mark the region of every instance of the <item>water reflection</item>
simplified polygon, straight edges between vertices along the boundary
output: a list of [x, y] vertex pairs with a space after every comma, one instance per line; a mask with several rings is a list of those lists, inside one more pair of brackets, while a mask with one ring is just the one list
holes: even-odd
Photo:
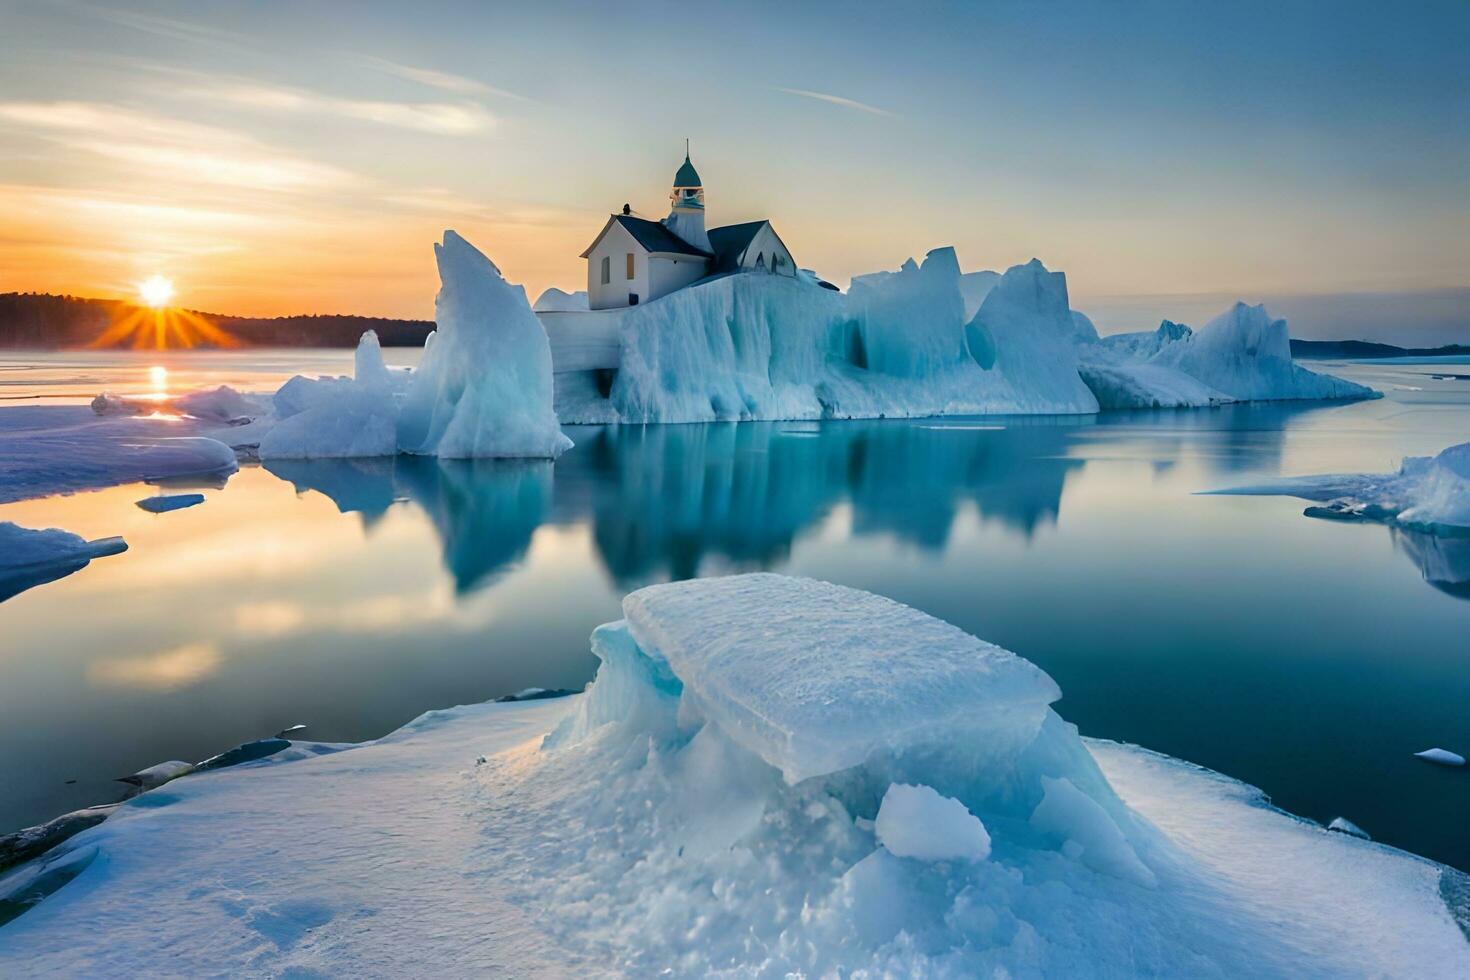
[[1463, 599], [1470, 599], [1470, 536], [1441, 536], [1397, 528], [1389, 528], [1397, 550], [1409, 558], [1419, 569], [1426, 582], [1446, 594]]
[[370, 526], [397, 500], [409, 500], [425, 511], [441, 536], [445, 564], [461, 593], [479, 588], [524, 556], [533, 534], [542, 523], [590, 523], [597, 554], [613, 580], [624, 589], [655, 580], [691, 578], [714, 565], [730, 569], [769, 568], [785, 563], [796, 538], [847, 503], [854, 536], [883, 534], [926, 551], [944, 549], [961, 508], [973, 504], [982, 523], [995, 522], [1028, 538], [1058, 517], [1064, 482], [1086, 462], [1066, 455], [1075, 422], [1044, 421], [1003, 427], [960, 423], [923, 425], [904, 422], [764, 423], [588, 428], [574, 433], [579, 447], [556, 463], [500, 460], [448, 461], [409, 457], [370, 461], [300, 461], [269, 463], [266, 468], [299, 489], [323, 492], [344, 512], [358, 512]]

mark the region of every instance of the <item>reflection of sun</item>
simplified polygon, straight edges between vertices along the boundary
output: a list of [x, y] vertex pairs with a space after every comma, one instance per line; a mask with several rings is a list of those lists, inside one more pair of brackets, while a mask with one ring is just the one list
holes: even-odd
[[137, 349], [191, 348], [203, 344], [216, 347], [231, 348], [240, 346], [239, 340], [196, 313], [168, 306], [175, 293], [173, 283], [163, 276], [155, 274], [137, 284], [137, 292], [145, 306], [117, 305], [112, 323], [88, 346], [94, 348], [130, 347]]
[[156, 393], [163, 394], [167, 393], [168, 372], [166, 367], [160, 365], [156, 365], [149, 368], [149, 374], [151, 386]]
[[138, 292], [144, 303], [149, 306], [157, 309], [167, 306], [174, 294], [174, 286], [170, 280], [160, 275], [156, 274], [138, 283]]

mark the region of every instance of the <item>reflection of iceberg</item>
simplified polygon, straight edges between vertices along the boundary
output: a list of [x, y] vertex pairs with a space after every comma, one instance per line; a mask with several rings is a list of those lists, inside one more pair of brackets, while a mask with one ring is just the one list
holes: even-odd
[[[719, 569], [770, 568], [783, 561], [799, 532], [820, 522], [838, 503], [850, 502], [853, 534], [887, 534], [928, 549], [944, 548], [957, 512], [966, 503], [977, 505], [982, 521], [993, 520], [1028, 535], [1057, 515], [1065, 476], [1082, 462], [1063, 458], [1072, 426], [1041, 423], [983, 430], [961, 426], [857, 421], [821, 423], [820, 430], [770, 423], [608, 428], [582, 437], [584, 448], [557, 463], [557, 519], [576, 519], [591, 510], [597, 547], [615, 580], [626, 586], [661, 578], [685, 578]], [[704, 564], [709, 558], [723, 562], [712, 569]]]
[[498, 572], [524, 555], [533, 534], [551, 508], [552, 465], [546, 460], [453, 460], [400, 456], [371, 459], [274, 460], [263, 463], [270, 472], [292, 483], [298, 491], [315, 490], [330, 498], [343, 513], [360, 512], [369, 526], [395, 501], [410, 500], [422, 508], [434, 525], [443, 543], [444, 563], [461, 593], [485, 585]]
[[1455, 537], [1427, 534], [1422, 532], [1397, 528], [1389, 528], [1397, 549], [1414, 561], [1427, 582], [1445, 593], [1459, 598], [1470, 599], [1470, 537]]

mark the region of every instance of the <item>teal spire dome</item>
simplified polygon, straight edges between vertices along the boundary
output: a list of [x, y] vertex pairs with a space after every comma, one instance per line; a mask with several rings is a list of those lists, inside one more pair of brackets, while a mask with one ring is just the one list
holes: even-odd
[[672, 185], [678, 188], [702, 187], [702, 182], [686, 151], [686, 158], [677, 172]]

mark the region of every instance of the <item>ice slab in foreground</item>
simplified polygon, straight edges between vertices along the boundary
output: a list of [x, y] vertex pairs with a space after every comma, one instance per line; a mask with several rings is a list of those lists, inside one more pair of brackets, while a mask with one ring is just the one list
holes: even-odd
[[1470, 442], [1447, 448], [1434, 457], [1406, 457], [1397, 472], [1384, 474], [1341, 474], [1280, 479], [1269, 483], [1210, 491], [1217, 494], [1294, 496], [1327, 503], [1326, 512], [1343, 519], [1375, 520], [1430, 534], [1459, 535], [1470, 532]]
[[0, 602], [32, 587], [64, 577], [85, 567], [92, 559], [117, 554], [127, 550], [127, 543], [120, 537], [109, 537], [88, 541], [75, 534], [55, 528], [37, 530], [22, 527], [12, 522], [0, 522]]
[[[1086, 743], [1045, 704], [1057, 691], [1036, 667], [897, 604], [837, 586], [762, 575], [655, 586], [626, 599], [626, 619], [597, 630], [598, 677], [582, 697], [433, 711], [388, 738], [344, 751], [185, 777], [139, 797], [14, 875], [75, 877], [0, 931], [0, 973], [539, 974], [1318, 977], [1465, 976], [1470, 948], [1444, 896], [1461, 894], [1465, 877], [1435, 864], [1282, 814], [1250, 787], [1178, 761], [1114, 743]], [[944, 691], [923, 692], [923, 681], [967, 687], [972, 718], [952, 714]], [[838, 608], [855, 623], [827, 642]], [[930, 710], [954, 724], [929, 725]]]

